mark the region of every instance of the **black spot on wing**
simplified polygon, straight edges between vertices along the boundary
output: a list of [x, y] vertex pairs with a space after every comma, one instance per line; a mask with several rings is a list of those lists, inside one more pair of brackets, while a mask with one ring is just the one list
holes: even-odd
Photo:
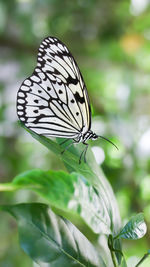
[[77, 102], [80, 102], [81, 104], [85, 103], [85, 101], [84, 97], [81, 97], [77, 91], [74, 95], [75, 98]]
[[67, 79], [67, 83], [70, 84], [71, 84], [78, 85], [76, 84], [80, 81], [77, 79], [75, 79], [73, 78], [69, 75]]

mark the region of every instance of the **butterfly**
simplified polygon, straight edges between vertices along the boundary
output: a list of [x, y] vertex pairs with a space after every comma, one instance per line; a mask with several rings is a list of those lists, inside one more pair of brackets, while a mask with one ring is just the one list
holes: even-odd
[[28, 128], [37, 134], [49, 137], [56, 137], [65, 138], [65, 141], [60, 144], [62, 144], [70, 139], [74, 139], [72, 143], [68, 145], [62, 153], [71, 145], [74, 143], [78, 143], [82, 142], [85, 146], [85, 148], [80, 155], [79, 164], [83, 155], [85, 162], [88, 145], [87, 141], [90, 139], [95, 140], [100, 137], [108, 141], [114, 145], [110, 140], [102, 136], [99, 136], [91, 130], [91, 112], [90, 103], [85, 83], [76, 61], [66, 46], [58, 39], [54, 37], [47, 37], [41, 42], [38, 53], [37, 64], [31, 76], [23, 81], [17, 95], [17, 113], [20, 121]]

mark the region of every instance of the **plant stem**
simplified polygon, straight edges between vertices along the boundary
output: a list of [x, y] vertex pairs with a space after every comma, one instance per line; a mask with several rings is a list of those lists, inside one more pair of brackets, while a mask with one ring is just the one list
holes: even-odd
[[110, 250], [111, 255], [113, 264], [114, 264], [114, 267], [117, 267], [117, 264], [115, 255], [113, 245], [113, 239], [112, 235], [109, 235], [108, 240], [108, 246]]
[[111, 250], [110, 249], [113, 265], [114, 263], [114, 267], [118, 267], [117, 266], [115, 255], [113, 251]]
[[143, 262], [150, 254], [148, 253], [146, 253], [143, 257], [137, 264], [135, 267], [138, 267], [142, 262], [143, 264]]
[[[33, 187], [33, 185], [35, 189], [35, 186], [34, 185], [30, 184], [32, 185], [18, 185], [11, 183], [0, 183], [0, 192], [10, 191], [14, 191], [20, 189], [32, 189]], [[36, 186], [38, 188], [41, 186]]]
[[12, 185], [11, 183], [0, 183], [0, 191], [13, 191], [19, 188], [20, 187], [16, 185]]

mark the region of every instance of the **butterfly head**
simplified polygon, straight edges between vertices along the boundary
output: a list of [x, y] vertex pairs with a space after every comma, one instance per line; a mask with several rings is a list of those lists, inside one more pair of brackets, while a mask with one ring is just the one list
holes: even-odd
[[113, 145], [114, 146], [115, 146], [118, 151], [118, 147], [110, 140], [105, 137], [98, 135], [94, 133], [90, 130], [90, 132], [89, 130], [87, 134], [88, 134], [90, 135], [86, 136], [87, 141], [89, 139], [95, 140], [99, 138], [101, 138], [107, 141]]
[[81, 142], [82, 142], [85, 141], [83, 142], [90, 140], [88, 139], [96, 140], [98, 137], [98, 135], [97, 135], [90, 130], [89, 131], [84, 134], [83, 134], [81, 138], [82, 138]]
[[98, 135], [94, 133], [92, 133], [93, 135], [91, 137], [92, 140], [96, 140], [98, 137]]

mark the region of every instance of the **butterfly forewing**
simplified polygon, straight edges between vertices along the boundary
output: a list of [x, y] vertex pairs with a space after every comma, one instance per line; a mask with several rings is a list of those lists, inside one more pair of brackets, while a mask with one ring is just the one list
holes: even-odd
[[69, 138], [76, 138], [81, 132], [84, 134], [90, 129], [91, 123], [91, 117], [88, 94], [80, 71], [72, 55], [64, 44], [56, 38], [48, 37], [41, 44], [39, 49], [37, 66], [32, 75], [23, 82], [18, 92], [17, 101], [17, 110], [19, 118], [26, 126], [36, 133], [48, 136], [64, 137]]

